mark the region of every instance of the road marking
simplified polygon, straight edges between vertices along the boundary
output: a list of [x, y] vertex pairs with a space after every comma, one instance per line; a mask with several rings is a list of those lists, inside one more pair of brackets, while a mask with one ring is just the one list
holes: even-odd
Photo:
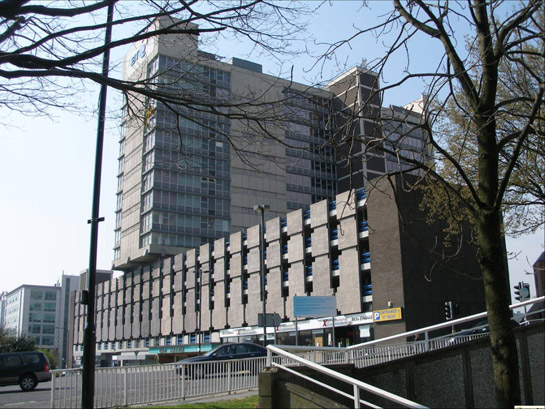
[[23, 402], [7, 403], [2, 404], [2, 406], [8, 406], [21, 405], [25, 405], [33, 403], [37, 403], [37, 401], [27, 401]]

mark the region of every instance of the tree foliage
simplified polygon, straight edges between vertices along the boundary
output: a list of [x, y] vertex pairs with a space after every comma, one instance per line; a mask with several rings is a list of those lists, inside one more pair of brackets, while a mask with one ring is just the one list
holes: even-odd
[[30, 351], [36, 350], [36, 343], [34, 338], [25, 335], [19, 336], [14, 335], [8, 330], [4, 328], [0, 328], [0, 352], [7, 352]]
[[[331, 45], [323, 56], [328, 59], [352, 39], [362, 35], [375, 34], [387, 46], [384, 56], [368, 64], [367, 68], [382, 74], [391, 63], [399, 68], [399, 78], [384, 85], [379, 92], [388, 93], [413, 80], [426, 84], [423, 121], [407, 131], [407, 137], [416, 128], [425, 129], [429, 137], [429, 146], [435, 158], [432, 164], [412, 155], [403, 155], [403, 138], [390, 142], [381, 137], [365, 135], [361, 141], [367, 152], [379, 150], [400, 159], [400, 163], [411, 164], [409, 168], [399, 169], [399, 173], [411, 171], [419, 174], [422, 180], [435, 187], [428, 200], [433, 212], [450, 218], [452, 231], [446, 233], [456, 234], [456, 223], [467, 219], [474, 224], [475, 239], [479, 247], [479, 261], [484, 282], [486, 306], [489, 316], [494, 375], [498, 407], [511, 407], [520, 402], [517, 350], [510, 322], [509, 302], [510, 298], [502, 223], [504, 214], [512, 234], [532, 229], [544, 221], [539, 218], [543, 211], [543, 128], [545, 76], [544, 4], [539, 0], [513, 2], [470, 0], [466, 2], [412, 0], [408, 1], [393, 0], [393, 11], [371, 26], [358, 31], [349, 39]], [[426, 68], [417, 70], [411, 56], [414, 46], [425, 47], [425, 40], [440, 47], [441, 53], [436, 60], [431, 53], [426, 60]], [[370, 97], [353, 116], [372, 120], [377, 117], [368, 116]], [[355, 137], [348, 123], [345, 138]], [[406, 57], [406, 66], [400, 68], [399, 57]], [[460, 41], [463, 34], [469, 41]], [[382, 119], [391, 123], [391, 117]]]

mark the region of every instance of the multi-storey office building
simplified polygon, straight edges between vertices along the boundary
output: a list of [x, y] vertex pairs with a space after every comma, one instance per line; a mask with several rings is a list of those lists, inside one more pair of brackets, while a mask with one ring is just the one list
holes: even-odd
[[63, 274], [61, 278], [60, 305], [60, 317], [61, 321], [58, 329], [59, 343], [59, 364], [61, 368], [71, 367], [72, 346], [73, 342], [72, 337], [72, 332], [73, 312], [74, 298], [76, 293], [80, 288], [80, 276], [73, 276]]
[[[336, 296], [335, 335], [331, 317], [298, 320], [298, 343], [307, 345], [352, 344], [373, 338], [378, 338], [444, 321], [444, 301], [459, 303], [461, 314], [467, 315], [484, 310], [483, 287], [479, 277], [475, 248], [465, 242], [450, 255], [439, 243], [443, 225], [426, 225], [424, 215], [418, 208], [419, 197], [401, 188], [402, 178], [397, 178], [392, 189], [387, 180], [367, 197], [364, 191], [339, 193], [333, 201], [325, 200], [312, 204], [309, 211], [298, 210], [288, 213], [286, 218], [275, 217], [267, 220], [264, 239], [265, 249], [260, 248], [261, 226], [257, 225], [180, 254], [163, 257], [125, 272], [123, 276], [97, 285], [97, 352], [105, 362], [111, 355], [156, 353], [170, 356], [210, 348], [213, 343], [228, 341], [257, 340], [263, 337], [263, 328], [258, 325], [258, 317], [262, 310], [260, 295], [260, 257], [264, 253], [266, 267], [267, 313], [277, 313], [283, 322], [267, 329], [267, 340], [288, 344], [296, 343], [293, 296]], [[82, 305], [76, 305], [75, 354], [81, 356], [83, 339], [80, 322], [84, 319]], [[381, 311], [390, 309], [397, 313], [395, 319], [381, 320]]]
[[60, 349], [60, 335], [59, 331], [61, 320], [61, 307], [60, 286], [49, 286], [23, 285], [5, 295], [5, 312], [4, 327], [14, 335], [19, 336], [23, 335], [35, 338], [37, 347], [43, 348]]
[[[270, 206], [272, 216], [284, 216], [289, 209], [308, 208], [311, 203], [334, 195], [336, 191], [334, 150], [325, 144], [329, 137], [328, 115], [332, 93], [263, 74], [261, 65], [235, 58], [226, 63], [198, 49], [198, 37], [190, 35], [172, 36], [163, 35], [140, 44], [127, 54], [124, 65], [124, 78], [146, 80], [180, 95], [188, 95], [188, 106], [175, 108], [150, 100], [139, 100], [135, 97], [129, 100], [120, 145], [114, 256], [114, 268], [127, 271], [140, 262], [148, 262], [160, 255], [173, 255], [182, 250], [200, 246], [257, 223], [259, 219], [253, 209], [253, 205], [265, 203]], [[190, 105], [190, 101], [199, 101], [200, 108]], [[231, 114], [237, 114], [244, 119], [231, 119]], [[159, 20], [154, 24], [168, 24], [167, 20]], [[229, 141], [238, 148], [234, 152]]]

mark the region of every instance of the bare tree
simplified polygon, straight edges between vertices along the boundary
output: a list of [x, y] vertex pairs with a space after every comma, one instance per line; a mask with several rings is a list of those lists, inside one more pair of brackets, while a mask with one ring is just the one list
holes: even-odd
[[[382, 34], [389, 33], [391, 38], [384, 57], [366, 67], [382, 74], [393, 60], [393, 56], [405, 53], [407, 63], [398, 80], [382, 86], [380, 93], [389, 92], [414, 79], [427, 84], [423, 122], [412, 126], [409, 132], [419, 127], [427, 131], [435, 161], [430, 165], [425, 156], [403, 153], [403, 137], [390, 141], [382, 135], [353, 136], [352, 121], [345, 120], [347, 126], [339, 136], [343, 141], [359, 140], [366, 151], [380, 150], [409, 166], [400, 167], [399, 172], [416, 172], [430, 185], [439, 187], [440, 195], [430, 202], [441, 215], [457, 213], [455, 220], [467, 219], [466, 214], [473, 221], [479, 250], [479, 261], [484, 282], [486, 304], [489, 315], [492, 359], [498, 407], [511, 407], [520, 402], [517, 350], [509, 312], [510, 295], [503, 231], [503, 213], [515, 209], [518, 215], [537, 210], [540, 215], [543, 211], [543, 173], [539, 166], [543, 164], [543, 133], [545, 77], [543, 68], [545, 47], [543, 19], [544, 5], [541, 0], [510, 2], [475, 0], [460, 2], [414, 0], [405, 2], [394, 0], [392, 12], [374, 26], [360, 30], [349, 39], [331, 45], [323, 57], [330, 58], [342, 47], [356, 37], [373, 33], [383, 42]], [[428, 72], [415, 72], [411, 70], [410, 49], [413, 41], [418, 41], [423, 36], [439, 43], [443, 52], [437, 60], [429, 60]], [[368, 115], [371, 96], [351, 116], [376, 120], [377, 115]], [[458, 42], [459, 33], [467, 34], [468, 42]], [[515, 230], [525, 230], [524, 223]], [[384, 124], [392, 118], [382, 118]], [[398, 123], [404, 119], [394, 118]]]

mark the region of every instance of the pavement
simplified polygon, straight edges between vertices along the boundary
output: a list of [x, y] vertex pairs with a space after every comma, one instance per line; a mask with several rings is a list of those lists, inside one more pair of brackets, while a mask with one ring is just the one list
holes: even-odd
[[140, 407], [171, 406], [185, 404], [189, 404], [211, 402], [216, 402], [229, 400], [236, 399], [241, 399], [253, 396], [258, 395], [258, 391], [257, 388], [255, 389], [233, 392], [230, 394], [226, 393], [190, 398], [183, 400], [172, 400], [161, 402], [156, 402], [148, 404], [133, 405], [129, 405], [129, 407]]

